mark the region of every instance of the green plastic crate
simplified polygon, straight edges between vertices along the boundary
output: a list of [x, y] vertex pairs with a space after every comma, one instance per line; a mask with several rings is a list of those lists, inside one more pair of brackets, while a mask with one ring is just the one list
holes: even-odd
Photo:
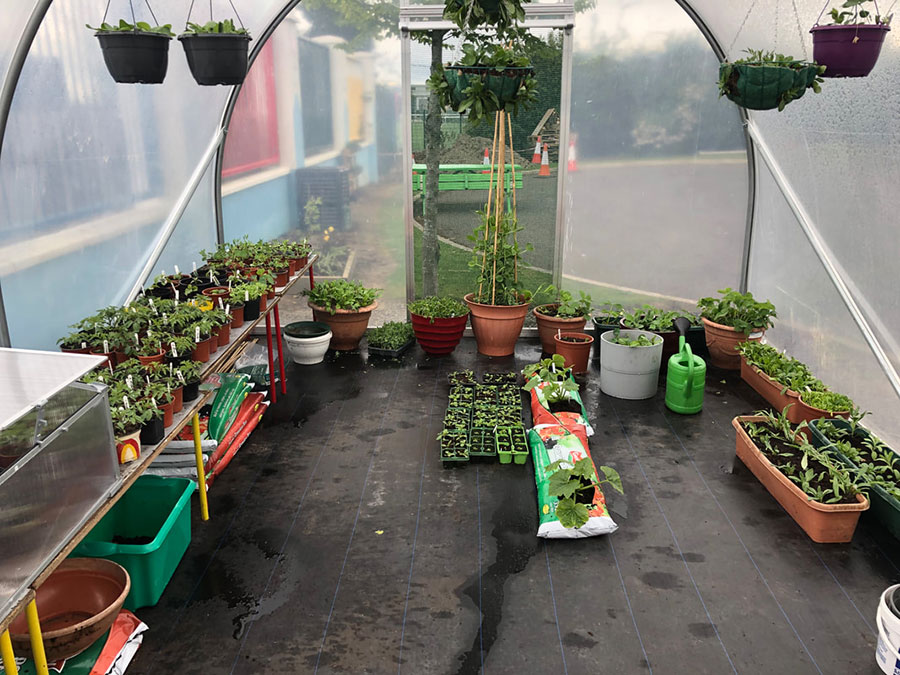
[[[156, 605], [184, 554], [191, 538], [190, 500], [195, 487], [194, 481], [183, 478], [165, 478], [157, 476], [141, 476], [75, 549], [71, 556], [107, 558], [123, 566], [131, 577], [131, 590], [125, 602], [125, 608], [131, 610]], [[130, 544], [114, 543], [115, 538], [137, 539], [151, 537], [149, 544]]]

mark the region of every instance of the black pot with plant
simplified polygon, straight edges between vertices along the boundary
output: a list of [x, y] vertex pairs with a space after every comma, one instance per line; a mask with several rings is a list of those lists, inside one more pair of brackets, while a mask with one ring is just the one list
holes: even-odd
[[178, 37], [184, 48], [190, 70], [196, 82], [203, 86], [226, 85], [241, 85], [247, 75], [249, 44], [252, 39], [249, 33], [243, 26], [236, 28], [232, 19], [221, 21], [211, 21], [201, 25], [188, 21], [186, 31]]
[[146, 22], [133, 20], [129, 23], [123, 19], [117, 24], [108, 24], [104, 19], [99, 27], [86, 26], [94, 31], [101, 47], [105, 63], [110, 74], [117, 83], [159, 84], [163, 82], [167, 72], [169, 43], [174, 34], [171, 30], [171, 25], [152, 26]]

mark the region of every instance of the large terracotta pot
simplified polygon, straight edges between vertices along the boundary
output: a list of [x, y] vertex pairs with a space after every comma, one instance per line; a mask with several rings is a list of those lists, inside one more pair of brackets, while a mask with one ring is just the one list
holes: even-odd
[[472, 328], [475, 335], [478, 352], [488, 356], [507, 356], [514, 354], [516, 342], [521, 332], [528, 309], [528, 303], [506, 306], [477, 303], [473, 299], [474, 294], [470, 293], [463, 298], [470, 309]]
[[360, 341], [366, 331], [371, 313], [377, 306], [377, 302], [357, 310], [350, 310], [336, 309], [333, 315], [326, 309], [308, 301], [308, 305], [312, 308], [315, 321], [325, 323], [331, 328], [332, 334], [330, 349], [346, 351], [357, 349]]
[[[553, 352], [563, 356], [565, 360], [564, 367], [571, 367], [574, 374], [579, 374], [587, 372], [588, 368], [588, 363], [594, 338], [584, 333], [576, 332], [564, 332], [559, 335], [553, 336], [555, 346]], [[565, 337], [576, 338], [584, 341], [581, 342], [572, 342], [564, 340]]]
[[734, 328], [713, 322], [705, 318], [701, 318], [705, 328], [706, 341], [709, 351], [709, 357], [711, 364], [722, 369], [735, 370], [740, 370], [740, 355], [736, 350], [740, 343], [748, 341], [760, 341], [764, 334], [764, 329], [759, 329], [750, 335], [737, 332]]
[[755, 445], [743, 428], [742, 422], [753, 422], [763, 420], [758, 416], [735, 417], [732, 422], [736, 432], [736, 454], [747, 467], [812, 540], [818, 543], [845, 543], [851, 540], [861, 513], [869, 508], [869, 501], [861, 494], [857, 495], [857, 504], [825, 504], [809, 499], [805, 493], [771, 463]]
[[559, 307], [557, 303], [547, 304], [534, 308], [533, 313], [537, 323], [538, 330], [543, 352], [549, 354], [555, 353], [556, 345], [554, 339], [558, 332], [583, 332], [586, 322], [585, 317], [563, 318], [541, 314], [538, 309], [550, 307], [554, 308]]
[[417, 340], [424, 351], [431, 355], [446, 355], [452, 353], [462, 338], [469, 316], [468, 314], [460, 317], [446, 318], [436, 318], [432, 319], [411, 313], [411, 320]]

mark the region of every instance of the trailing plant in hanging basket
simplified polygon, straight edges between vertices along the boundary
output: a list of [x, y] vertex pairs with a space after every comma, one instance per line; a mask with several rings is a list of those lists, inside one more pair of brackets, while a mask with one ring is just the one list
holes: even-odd
[[720, 95], [747, 109], [760, 110], [777, 109], [781, 112], [789, 102], [802, 97], [810, 87], [816, 93], [820, 93], [824, 66], [809, 62], [796, 60], [791, 56], [757, 50], [746, 50], [748, 57], [731, 62], [724, 62], [720, 65], [718, 86]]
[[[815, 24], [810, 31], [813, 37], [813, 57], [816, 62], [826, 67], [823, 77], [863, 77], [869, 74], [877, 62], [886, 34], [890, 29], [891, 15], [881, 16], [876, 0], [846, 0], [837, 8], [832, 8], [828, 15], [833, 22], [827, 26], [818, 24], [831, 0], [827, 0], [825, 6]], [[874, 6], [874, 13], [867, 8]]]
[[158, 84], [163, 82], [167, 73], [169, 42], [175, 35], [171, 29], [171, 24], [153, 26], [149, 23], [132, 19], [132, 24], [123, 19], [116, 24], [107, 24], [105, 16], [99, 27], [93, 27], [86, 23], [87, 28], [94, 30], [100, 44], [106, 66], [110, 74], [117, 83], [125, 83]]
[[196, 82], [204, 86], [242, 84], [247, 74], [249, 43], [252, 39], [249, 33], [243, 26], [237, 28], [231, 18], [223, 21], [210, 21], [202, 25], [188, 21], [185, 32], [178, 37], [184, 48], [191, 72]]
[[449, 64], [432, 73], [428, 81], [429, 88], [437, 93], [441, 106], [462, 113], [468, 113], [470, 124], [474, 125], [498, 111], [509, 110], [516, 115], [520, 106], [527, 107], [536, 97], [537, 83], [529, 59], [514, 48], [496, 44], [479, 44], [467, 43], [463, 45], [463, 57], [454, 65]]

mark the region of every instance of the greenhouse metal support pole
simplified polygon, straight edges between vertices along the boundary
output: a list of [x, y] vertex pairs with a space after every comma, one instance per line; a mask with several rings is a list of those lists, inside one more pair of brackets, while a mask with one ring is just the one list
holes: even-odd
[[406, 289], [407, 303], [412, 302], [416, 299], [415, 282], [415, 240], [414, 217], [414, 203], [412, 191], [412, 177], [413, 163], [411, 129], [411, 97], [410, 93], [411, 81], [411, 36], [409, 30], [401, 25], [401, 63], [402, 119], [406, 121], [403, 125], [403, 141], [402, 145], [403, 153], [402, 163], [403, 171], [405, 240], [406, 250]]
[[126, 305], [137, 297], [152, 272], [181, 218], [219, 147], [223, 145], [224, 131], [220, 128], [207, 147], [167, 218], [150, 254], [135, 283], [125, 300]]
[[564, 27], [560, 99], [560, 132], [558, 150], [558, 162], [555, 238], [554, 260], [551, 272], [552, 283], [558, 288], [562, 288], [562, 279], [566, 230], [567, 202], [566, 185], [568, 174], [568, 162], [571, 110], [571, 87], [573, 48], [572, 22]]
[[2, 287], [0, 287], [0, 348], [8, 348], [12, 346], [11, 341], [2, 292]]
[[759, 152], [797, 220], [803, 232], [854, 320], [898, 397], [900, 397], [900, 377], [861, 310], [833, 260], [830, 251], [822, 239], [810, 216], [756, 126], [751, 121], [747, 127]]

